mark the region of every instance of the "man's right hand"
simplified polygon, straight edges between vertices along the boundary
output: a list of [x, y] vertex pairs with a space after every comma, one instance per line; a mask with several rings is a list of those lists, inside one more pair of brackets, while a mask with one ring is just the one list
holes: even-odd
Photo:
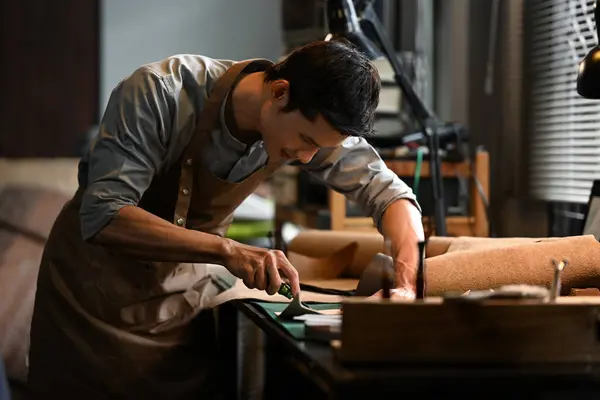
[[119, 210], [111, 222], [90, 240], [91, 243], [108, 246], [115, 251], [143, 260], [170, 262], [209, 263], [223, 265], [233, 274], [242, 279], [246, 286], [266, 291], [270, 294], [276, 294], [282, 283], [282, 276], [288, 280], [294, 296], [300, 293], [298, 273], [281, 251], [264, 249], [243, 244], [211, 234], [179, 227], [140, 208], [133, 206], [125, 206]]
[[240, 278], [248, 288], [253, 289], [265, 290], [270, 295], [276, 294], [283, 282], [280, 271], [289, 282], [294, 296], [300, 293], [299, 279], [297, 270], [291, 264], [283, 252], [278, 250], [271, 250], [243, 244], [229, 239], [229, 249], [225, 255], [224, 266], [234, 275]]

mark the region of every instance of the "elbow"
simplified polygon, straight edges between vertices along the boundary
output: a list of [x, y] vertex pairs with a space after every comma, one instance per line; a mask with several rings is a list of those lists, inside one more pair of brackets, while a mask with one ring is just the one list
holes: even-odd
[[110, 239], [111, 235], [107, 226], [105, 226], [96, 231], [84, 226], [82, 228], [82, 237], [83, 241], [87, 244], [96, 245], [110, 246], [112, 242]]
[[424, 231], [422, 221], [422, 212], [417, 200], [409, 196], [407, 197], [403, 196], [401, 197], [395, 197], [377, 207], [373, 215], [374, 221], [379, 232], [383, 234], [386, 216], [387, 215], [392, 214], [392, 219], [400, 218], [414, 228], [416, 234], [424, 240]]
[[100, 231], [90, 236], [86, 236], [85, 234], [82, 235], [85, 243], [95, 245], [103, 245], [107, 244], [106, 240], [105, 239], [105, 235], [103, 234], [103, 230]]
[[114, 219], [118, 212], [113, 205], [107, 205], [103, 207], [95, 208], [92, 213], [87, 209], [82, 207], [79, 214], [80, 220], [81, 233], [83, 241], [88, 244], [109, 246], [114, 243], [114, 230], [112, 227]]

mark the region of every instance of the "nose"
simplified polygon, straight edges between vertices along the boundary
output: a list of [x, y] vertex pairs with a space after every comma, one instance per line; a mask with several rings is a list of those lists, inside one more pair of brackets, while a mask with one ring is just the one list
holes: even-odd
[[299, 151], [297, 153], [297, 158], [301, 163], [306, 164], [310, 162], [315, 155], [318, 150], [318, 148], [313, 148], [315, 149]]

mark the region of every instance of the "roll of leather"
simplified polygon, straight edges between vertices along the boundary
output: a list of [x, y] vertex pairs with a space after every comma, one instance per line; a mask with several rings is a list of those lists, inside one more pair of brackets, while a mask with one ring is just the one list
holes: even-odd
[[312, 257], [296, 253], [292, 251], [288, 251], [288, 259], [297, 270], [300, 278], [300, 282], [303, 283], [308, 280], [319, 280], [336, 279], [343, 275], [350, 265], [355, 256], [358, 245], [356, 242], [352, 242], [329, 255], [321, 257]]
[[499, 248], [515, 245], [537, 243], [537, 242], [557, 240], [559, 238], [538, 238], [520, 237], [500, 238], [478, 237], [465, 236], [457, 237], [446, 237], [432, 236], [428, 239], [426, 256], [427, 258], [441, 255], [448, 252], [470, 250], [480, 249]]
[[427, 296], [435, 296], [451, 291], [483, 290], [511, 284], [526, 284], [550, 287], [554, 274], [553, 260], [560, 261], [565, 260], [569, 263], [562, 273], [562, 287], [561, 294], [568, 295], [574, 288], [600, 288], [600, 245], [593, 235], [586, 235], [535, 241], [530, 243], [509, 245], [449, 252], [426, 260]]
[[357, 245], [354, 255], [348, 266], [340, 277], [353, 278], [360, 278], [365, 267], [370, 263], [372, 259], [377, 253], [384, 252], [384, 243], [383, 236], [376, 232], [339, 231], [321, 230], [306, 230], [297, 235], [288, 245], [288, 251], [315, 258], [326, 258], [348, 246], [355, 242]]
[[529, 244], [554, 241], [558, 239], [553, 237], [543, 238], [514, 237], [504, 238], [474, 237], [462, 236], [464, 237], [446, 238], [451, 239], [447, 251], [448, 252], [471, 250], [477, 250], [498, 248], [502, 248], [516, 245]]
[[446, 253], [451, 245], [455, 240], [456, 238], [452, 237], [432, 236], [427, 240], [426, 256], [427, 258], [432, 257], [438, 256]]

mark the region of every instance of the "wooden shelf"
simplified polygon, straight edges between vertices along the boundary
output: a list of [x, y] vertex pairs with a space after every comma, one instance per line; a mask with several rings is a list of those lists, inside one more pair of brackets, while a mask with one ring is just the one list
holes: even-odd
[[[301, 210], [293, 208], [289, 206], [277, 206], [276, 211], [277, 219], [283, 222], [289, 222], [301, 226], [314, 229], [319, 227], [319, 211], [314, 209], [308, 210]], [[450, 216], [446, 218], [448, 234], [451, 236], [471, 236], [473, 233], [475, 222], [474, 218], [470, 216]], [[352, 217], [346, 219], [346, 224], [339, 230], [360, 231], [376, 231], [376, 228], [371, 217]], [[429, 224], [429, 217], [423, 217], [423, 224], [427, 234]]]
[[[443, 162], [441, 166], [440, 166], [442, 177], [455, 177], [459, 176], [466, 177], [470, 176], [469, 166], [468, 163], [455, 163]], [[414, 161], [410, 161], [390, 160], [385, 162], [389, 168], [399, 176], [414, 176], [417, 163]], [[430, 166], [428, 161], [424, 161], [421, 168], [421, 176], [426, 177], [430, 176]]]
[[[489, 236], [488, 222], [484, 203], [474, 182], [471, 186], [472, 209], [470, 215], [464, 216], [450, 216], [446, 218], [448, 236], [473, 236], [484, 237]], [[353, 217], [347, 216], [346, 198], [333, 190], [329, 190], [329, 203], [330, 225], [329, 229], [336, 230], [371, 231], [376, 230], [371, 217]], [[319, 210], [314, 208], [301, 210], [288, 205], [276, 205], [276, 224], [280, 227], [283, 222], [291, 222], [304, 227], [313, 228], [319, 228]], [[489, 200], [489, 154], [484, 151], [479, 151], [472, 166], [474, 175], [477, 179], [485, 195]], [[469, 162], [455, 163], [443, 162], [441, 168], [443, 177], [471, 177], [471, 166]], [[414, 176], [416, 165], [415, 161], [390, 160], [385, 162], [389, 168], [401, 177]], [[421, 170], [421, 177], [429, 177], [430, 173], [429, 163], [424, 160]], [[436, 232], [428, 232], [429, 226], [429, 220], [425, 216], [423, 223], [427, 236], [434, 234]]]

